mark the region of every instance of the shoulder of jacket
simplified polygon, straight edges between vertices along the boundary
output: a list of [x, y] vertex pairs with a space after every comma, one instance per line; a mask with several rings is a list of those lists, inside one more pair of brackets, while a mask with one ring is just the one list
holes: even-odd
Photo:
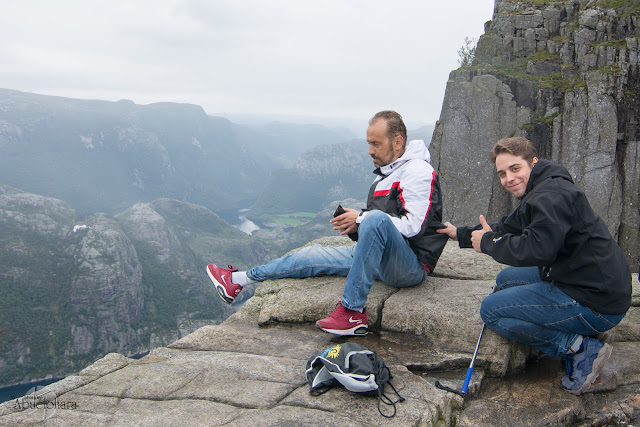
[[541, 182], [533, 188], [530, 194], [538, 198], [551, 198], [561, 196], [572, 198], [578, 193], [581, 192], [576, 185], [560, 177], [551, 177]]
[[550, 182], [555, 180], [549, 180], [545, 185], [536, 187], [529, 193], [525, 196], [520, 205], [518, 210], [536, 207], [545, 211], [553, 210], [557, 211], [570, 209], [578, 193], [571, 190], [572, 189], [565, 188], [557, 182]]
[[415, 159], [411, 159], [406, 162], [405, 167], [410, 170], [421, 170], [430, 171], [428, 172], [434, 171], [434, 169], [430, 163], [423, 159], [419, 159], [417, 158]]

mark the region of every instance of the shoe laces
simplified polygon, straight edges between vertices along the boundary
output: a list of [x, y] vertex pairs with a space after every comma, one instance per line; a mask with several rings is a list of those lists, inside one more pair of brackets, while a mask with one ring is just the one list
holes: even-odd
[[571, 355], [566, 355], [564, 359], [565, 363], [565, 372], [568, 377], [571, 378], [571, 374], [573, 373], [573, 359]]
[[331, 313], [329, 317], [335, 318], [339, 318], [345, 316], [347, 313], [348, 308], [344, 307], [341, 303], [338, 303], [335, 310]]

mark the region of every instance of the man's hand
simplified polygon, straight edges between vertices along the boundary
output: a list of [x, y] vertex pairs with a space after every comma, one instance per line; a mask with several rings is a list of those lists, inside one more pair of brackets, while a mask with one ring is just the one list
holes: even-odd
[[445, 222], [444, 224], [447, 228], [436, 229], [436, 232], [441, 234], [445, 234], [451, 239], [455, 241], [457, 241], [457, 229], [454, 225], [449, 222]]
[[471, 234], [471, 240], [473, 247], [478, 253], [482, 253], [480, 245], [481, 245], [482, 236], [487, 232], [492, 231], [491, 227], [487, 223], [484, 216], [480, 214], [479, 218], [482, 229], [473, 231]]
[[358, 228], [356, 221], [360, 211], [353, 209], [348, 208], [344, 208], [345, 213], [334, 218], [329, 221], [334, 226], [332, 230], [339, 230], [341, 235], [344, 235], [357, 232]]

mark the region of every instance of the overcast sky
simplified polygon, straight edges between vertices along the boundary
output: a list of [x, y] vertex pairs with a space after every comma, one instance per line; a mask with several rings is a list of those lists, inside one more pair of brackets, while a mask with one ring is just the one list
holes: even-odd
[[30, 92], [79, 98], [110, 100], [129, 99], [138, 104], [158, 102], [180, 102], [201, 105], [208, 114], [247, 113], [366, 119], [380, 109], [396, 109], [410, 123], [433, 124], [438, 119], [449, 72], [458, 67], [458, 49], [463, 45], [465, 37], [476, 38], [483, 33], [484, 23], [492, 18], [494, 0], [174, 0], [102, 0], [0, 0], [0, 87]]

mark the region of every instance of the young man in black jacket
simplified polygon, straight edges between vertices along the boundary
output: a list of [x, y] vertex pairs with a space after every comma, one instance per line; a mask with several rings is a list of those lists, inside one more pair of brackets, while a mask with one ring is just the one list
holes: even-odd
[[398, 288], [419, 285], [434, 268], [447, 240], [446, 236], [437, 233], [436, 229], [442, 227], [442, 201], [437, 173], [429, 163], [430, 154], [422, 140], [407, 141], [406, 127], [400, 115], [393, 111], [381, 111], [371, 118], [367, 131], [368, 153], [373, 159], [375, 178], [367, 197], [367, 209], [360, 211], [348, 208], [330, 221], [334, 229], [357, 240], [356, 246], [325, 247], [316, 244], [242, 273], [230, 267], [226, 269], [209, 263], [207, 273], [223, 300], [230, 304], [246, 284], [256, 281], [286, 278], [302, 278], [323, 275], [346, 276], [344, 292], [334, 311], [327, 317], [315, 323], [323, 331], [339, 335], [363, 335], [368, 329], [365, 304], [374, 281], [381, 280], [390, 286]]
[[496, 292], [485, 298], [481, 306], [481, 317], [487, 326], [501, 335], [533, 346], [550, 356], [565, 358], [567, 374], [562, 380], [562, 386], [573, 394], [580, 394], [590, 390], [611, 353], [611, 346], [594, 338], [599, 334], [610, 329], [622, 320], [631, 304], [631, 273], [624, 255], [599, 216], [592, 210], [584, 193], [575, 185], [566, 169], [558, 163], [538, 158], [535, 148], [525, 137], [501, 139], [493, 148], [490, 156], [505, 189], [521, 200], [516, 211], [490, 225], [481, 214], [477, 227], [456, 227], [446, 221], [447, 228], [438, 231], [459, 242], [460, 247], [472, 247], [478, 252], [488, 254], [498, 262], [509, 265], [496, 278]]

